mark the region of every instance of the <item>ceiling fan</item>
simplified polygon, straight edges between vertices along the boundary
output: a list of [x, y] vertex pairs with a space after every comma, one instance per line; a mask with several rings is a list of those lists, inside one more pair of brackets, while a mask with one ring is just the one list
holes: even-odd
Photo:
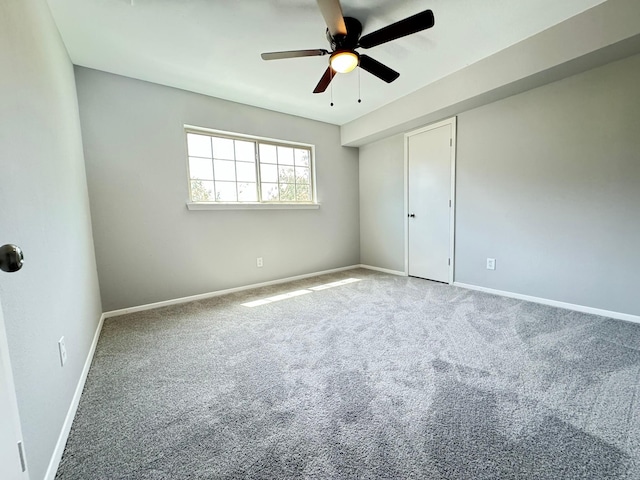
[[399, 77], [399, 73], [365, 54], [358, 54], [354, 49], [361, 48], [367, 49], [433, 27], [435, 22], [434, 16], [431, 10], [424, 11], [389, 25], [366, 35], [362, 36], [362, 25], [357, 19], [350, 17], [344, 17], [339, 0], [317, 0], [318, 6], [327, 26], [326, 36], [332, 51], [322, 49], [302, 50], [262, 53], [262, 60], [272, 60], [301, 57], [330, 55], [328, 67], [312, 93], [321, 93], [326, 90], [336, 73], [348, 73], [358, 66], [389, 84]]

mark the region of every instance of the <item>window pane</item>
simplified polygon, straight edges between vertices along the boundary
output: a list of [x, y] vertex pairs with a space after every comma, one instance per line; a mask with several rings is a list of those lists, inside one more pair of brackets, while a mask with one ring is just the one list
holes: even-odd
[[229, 202], [233, 202], [237, 201], [236, 184], [235, 182], [223, 182], [215, 181], [216, 195], [216, 201]]
[[189, 171], [191, 179], [200, 179], [213, 180], [213, 168], [211, 159], [189, 157]]
[[261, 171], [261, 181], [264, 182], [274, 182], [274, 183], [278, 181], [278, 167], [275, 165], [264, 165], [262, 163], [260, 167]]
[[219, 159], [225, 159], [234, 160], [234, 141], [230, 139], [212, 137], [213, 149], [214, 158]]
[[191, 200], [197, 202], [214, 201], [213, 183], [212, 181], [193, 180], [191, 183]]
[[308, 185], [297, 185], [296, 188], [296, 200], [302, 202], [307, 202], [311, 201], [311, 197], [310, 188]]
[[253, 163], [237, 162], [236, 164], [237, 180], [244, 182], [256, 182], [256, 175], [255, 164]]
[[283, 165], [294, 165], [294, 149], [289, 147], [285, 147], [277, 146], [278, 160], [278, 164]]
[[255, 162], [255, 142], [250, 142], [235, 140], [235, 156], [236, 160], [240, 161]]
[[278, 166], [279, 176], [279, 181], [282, 183], [295, 183], [295, 176], [293, 167], [283, 166]]
[[257, 189], [257, 183], [238, 183], [238, 200], [246, 202], [258, 202]]
[[216, 181], [236, 181], [235, 170], [235, 162], [231, 161], [219, 160], [214, 160], [214, 172]]
[[262, 163], [277, 163], [276, 147], [272, 145], [262, 144], [259, 145], [260, 161]]
[[262, 201], [276, 201], [279, 199], [278, 188], [278, 184], [266, 183], [261, 183], [262, 195]]
[[309, 153], [311, 153], [307, 150], [299, 149], [295, 149], [295, 164], [298, 166], [309, 166]]
[[296, 175], [296, 183], [301, 184], [309, 184], [310, 182], [310, 168], [296, 167], [295, 171]]
[[280, 192], [280, 201], [289, 202], [296, 202], [295, 184], [279, 184]]
[[211, 142], [211, 137], [203, 135], [189, 133], [187, 134], [188, 148], [188, 155], [191, 156], [205, 157], [210, 158], [212, 157]]

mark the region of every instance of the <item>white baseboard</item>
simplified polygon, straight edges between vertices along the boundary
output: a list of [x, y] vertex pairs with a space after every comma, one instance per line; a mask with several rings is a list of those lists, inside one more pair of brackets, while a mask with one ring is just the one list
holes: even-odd
[[362, 268], [381, 272], [393, 275], [402, 276], [407, 276], [406, 272], [388, 269], [362, 264], [361, 264], [357, 266], [361, 268]]
[[94, 355], [106, 314], [102, 314], [97, 327], [79, 380], [70, 405], [53, 453], [43, 480], [54, 480], [58, 468], [60, 463], [77, 410], [84, 387]]
[[289, 277], [281, 279], [264, 282], [238, 287], [206, 293], [184, 297], [148, 304], [105, 312], [103, 316], [107, 318], [118, 316], [141, 311], [150, 310], [162, 307], [211, 298], [237, 292], [268, 286], [285, 283], [298, 280], [359, 268], [360, 264], [351, 266], [343, 267], [317, 272]]
[[612, 311], [563, 302], [505, 291], [499, 290], [473, 285], [458, 282], [454, 282], [453, 285], [459, 287], [483, 292], [532, 302], [565, 309], [617, 319], [636, 323], [640, 323], [640, 316]]

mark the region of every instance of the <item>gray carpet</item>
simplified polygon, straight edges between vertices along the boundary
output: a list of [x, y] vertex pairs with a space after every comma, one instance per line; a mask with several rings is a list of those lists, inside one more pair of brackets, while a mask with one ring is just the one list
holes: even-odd
[[[354, 270], [106, 320], [57, 478], [72, 479], [640, 479], [640, 410], [637, 402], [640, 367], [640, 325], [485, 294], [413, 278], [398, 277], [365, 270]], [[355, 276], [361, 281], [248, 309], [240, 303]]]

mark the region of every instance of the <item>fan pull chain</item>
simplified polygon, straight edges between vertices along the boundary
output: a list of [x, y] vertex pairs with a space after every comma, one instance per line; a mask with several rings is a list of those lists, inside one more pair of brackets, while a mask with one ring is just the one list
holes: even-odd
[[334, 75], [333, 70], [332, 68], [330, 71], [330, 79], [331, 77], [330, 84], [330, 91], [331, 101], [330, 106], [334, 107], [333, 96], [333, 79]]
[[358, 103], [361, 103], [361, 90], [360, 73], [361, 69], [362, 68], [358, 67]]

